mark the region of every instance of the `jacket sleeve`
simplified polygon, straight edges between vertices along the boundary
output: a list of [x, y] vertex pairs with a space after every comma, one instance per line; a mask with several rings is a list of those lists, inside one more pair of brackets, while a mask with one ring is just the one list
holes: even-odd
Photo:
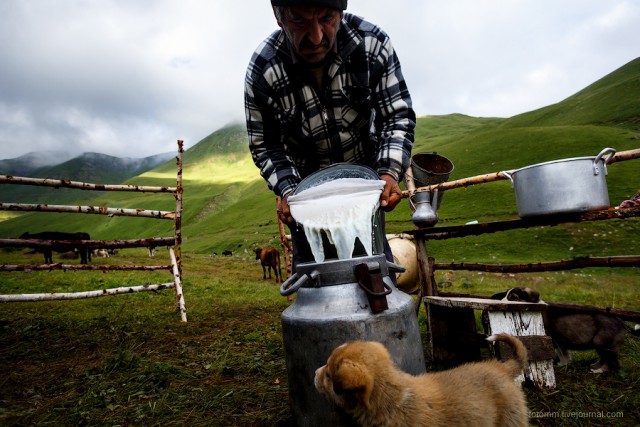
[[245, 77], [245, 110], [249, 147], [255, 165], [259, 168], [261, 176], [267, 181], [268, 186], [277, 195], [283, 197], [294, 190], [301, 179], [292, 159], [288, 154], [285, 148], [285, 134], [282, 124], [282, 111], [275, 102], [274, 90], [268, 83], [270, 72], [261, 62], [261, 58], [255, 53]]

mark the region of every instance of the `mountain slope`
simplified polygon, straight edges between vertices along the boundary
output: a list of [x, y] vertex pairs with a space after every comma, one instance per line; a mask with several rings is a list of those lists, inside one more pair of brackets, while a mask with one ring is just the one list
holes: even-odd
[[74, 156], [67, 152], [61, 151], [50, 151], [31, 152], [16, 158], [0, 160], [0, 173], [5, 175], [26, 176], [30, 176], [32, 172], [41, 168], [62, 163], [73, 158]]
[[640, 58], [637, 58], [575, 94], [559, 103], [513, 117], [504, 123], [503, 127], [533, 126], [600, 125], [613, 126], [637, 129], [640, 125]]
[[[85, 182], [118, 184], [166, 162], [173, 157], [174, 153], [164, 153], [143, 158], [122, 158], [96, 153], [85, 153], [80, 156], [70, 159], [58, 164], [43, 166], [29, 170], [15, 166], [7, 171], [0, 169], [0, 174], [20, 176], [24, 171], [28, 173], [21, 175], [37, 178], [66, 179]], [[65, 204], [80, 200], [86, 200], [98, 197], [102, 193], [75, 190], [64, 188], [54, 190], [42, 187], [18, 185], [1, 185], [0, 190], [0, 201], [19, 203]], [[20, 160], [19, 164], [35, 165], [34, 156], [28, 155], [13, 160]], [[23, 161], [24, 157], [28, 158], [27, 162]]]
[[[455, 166], [450, 180], [521, 167], [550, 160], [582, 156], [595, 156], [603, 147], [610, 146], [620, 151], [639, 147], [640, 132], [634, 127], [618, 125], [630, 121], [628, 111], [638, 111], [640, 98], [634, 90], [620, 90], [629, 82], [635, 83], [640, 75], [635, 61], [558, 104], [511, 118], [475, 118], [457, 114], [445, 116], [427, 116], [418, 118], [414, 152], [436, 151], [452, 160]], [[208, 253], [226, 250], [250, 254], [253, 246], [279, 242], [275, 213], [275, 197], [267, 188], [248, 152], [245, 130], [237, 124], [218, 130], [184, 153], [184, 198], [183, 231], [185, 251]], [[578, 235], [569, 227], [555, 227], [531, 233], [498, 233], [480, 238], [431, 242], [429, 246], [450, 259], [461, 261], [473, 255], [502, 260], [516, 259], [525, 251], [528, 256], [545, 260], [583, 255], [606, 255], [615, 247], [618, 254], [640, 254], [640, 224], [636, 219], [623, 222], [609, 221], [580, 225], [580, 230], [591, 230]], [[94, 215], [28, 214], [0, 224], [0, 237], [11, 237], [21, 232], [56, 228], [62, 231], [87, 230], [97, 239], [169, 236], [173, 234], [171, 222], [133, 218], [107, 218]], [[444, 195], [438, 226], [461, 224], [472, 220], [487, 221], [517, 217], [515, 198], [508, 180], [449, 191]], [[640, 159], [610, 165], [607, 181], [612, 206], [636, 192], [640, 184]], [[175, 201], [168, 195], [108, 193], [94, 202], [104, 206], [169, 210], [175, 209]], [[175, 185], [175, 162], [166, 163], [131, 179], [127, 183], [143, 185]], [[408, 202], [404, 202], [387, 217], [388, 232], [397, 232], [413, 228]], [[616, 98], [625, 109], [602, 108], [597, 100]], [[613, 117], [611, 111], [619, 111], [619, 117]], [[582, 249], [580, 253], [572, 252], [574, 247]]]

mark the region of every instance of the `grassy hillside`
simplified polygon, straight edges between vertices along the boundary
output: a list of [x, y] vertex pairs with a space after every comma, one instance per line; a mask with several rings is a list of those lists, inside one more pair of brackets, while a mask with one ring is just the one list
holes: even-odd
[[640, 104], [638, 96], [640, 92], [640, 58], [637, 58], [560, 103], [514, 117], [504, 125], [509, 127], [554, 126], [600, 124], [610, 126], [623, 127], [638, 130], [640, 123]]
[[[425, 116], [418, 119], [414, 152], [435, 151], [453, 160], [455, 167], [450, 179], [454, 179], [517, 168], [540, 162], [571, 157], [594, 156], [604, 147], [612, 147], [619, 151], [640, 147], [640, 128], [629, 123], [640, 123], [640, 63], [637, 59], [561, 103], [508, 119], [494, 118], [477, 118], [456, 114], [445, 116]], [[229, 250], [250, 254], [252, 247], [278, 241], [275, 213], [275, 198], [259, 175], [248, 154], [245, 132], [241, 126], [229, 126], [215, 132], [184, 153], [184, 211], [183, 220], [184, 250], [188, 252], [207, 253]], [[429, 245], [439, 257], [458, 261], [483, 259], [498, 260], [545, 260], [585, 255], [640, 254], [640, 226], [637, 219], [555, 227], [529, 232], [512, 232], [459, 240], [433, 242]], [[55, 229], [67, 231], [86, 230], [96, 239], [129, 238], [172, 235], [172, 222], [147, 219], [58, 214], [28, 214], [0, 223], [0, 237], [14, 237], [25, 231]], [[461, 224], [472, 220], [487, 221], [517, 217], [515, 198], [509, 181], [500, 181], [446, 192], [440, 212], [440, 225]], [[633, 160], [610, 165], [607, 181], [612, 206], [637, 192], [640, 185], [640, 160]], [[176, 202], [169, 195], [110, 193], [88, 203], [116, 207], [173, 210]], [[146, 185], [175, 185], [175, 161], [170, 161], [157, 168], [131, 179], [127, 183]], [[388, 231], [397, 232], [413, 228], [408, 203], [404, 202], [387, 217]], [[80, 201], [88, 199], [88, 193], [75, 190]], [[615, 99], [624, 109], [615, 108], [610, 101]]]

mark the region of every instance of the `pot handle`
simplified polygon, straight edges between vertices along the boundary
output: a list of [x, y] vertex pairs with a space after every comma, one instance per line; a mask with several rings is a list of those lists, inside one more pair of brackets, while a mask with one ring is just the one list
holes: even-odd
[[510, 172], [508, 171], [501, 171], [500, 174], [507, 178], [511, 181], [513, 188], [514, 183], [513, 178]]
[[594, 175], [599, 175], [599, 168], [598, 164], [601, 159], [606, 155], [607, 155], [603, 162], [605, 176], [608, 172], [606, 166], [616, 152], [616, 150], [609, 147], [602, 150], [595, 158], [593, 164]]

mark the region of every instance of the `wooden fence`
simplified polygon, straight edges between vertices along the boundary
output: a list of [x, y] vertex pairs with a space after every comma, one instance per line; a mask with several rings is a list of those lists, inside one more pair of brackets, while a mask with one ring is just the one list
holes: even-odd
[[[428, 253], [426, 241], [465, 237], [512, 230], [544, 226], [554, 226], [564, 223], [594, 221], [631, 218], [640, 216], [640, 207], [622, 208], [617, 207], [598, 211], [593, 211], [578, 215], [558, 215], [453, 226], [422, 228], [405, 231], [404, 233], [413, 235], [416, 245], [420, 282], [418, 308], [423, 296], [450, 296], [459, 297], [465, 295], [455, 294], [439, 293], [434, 277], [434, 270], [458, 270], [517, 273], [568, 270], [589, 267], [640, 267], [640, 255], [599, 257], [581, 257], [570, 260], [543, 262], [545, 263], [499, 264], [468, 262], [462, 263], [449, 263], [435, 262], [435, 258]], [[501, 180], [508, 179], [502, 172], [486, 174], [424, 187], [416, 188], [410, 173], [404, 197], [409, 197], [417, 190], [438, 190], [443, 191]], [[640, 322], [640, 312], [584, 306], [585, 309], [613, 313], [627, 320]], [[609, 164], [621, 161], [640, 159], [640, 148], [616, 153], [610, 160]]]
[[188, 321], [182, 284], [182, 271], [181, 252], [182, 234], [181, 227], [183, 206], [182, 199], [182, 169], [183, 141], [178, 140], [177, 169], [177, 187], [154, 187], [150, 186], [95, 184], [68, 180], [46, 179], [0, 175], [0, 184], [10, 184], [33, 185], [60, 188], [70, 188], [91, 191], [112, 191], [174, 194], [176, 202], [176, 211], [158, 211], [142, 209], [130, 209], [96, 206], [77, 206], [7, 203], [0, 203], [0, 210], [95, 214], [110, 216], [131, 216], [143, 218], [170, 220], [174, 222], [174, 237], [149, 238], [126, 240], [50, 240], [28, 239], [0, 239], [0, 247], [27, 247], [39, 249], [65, 248], [71, 250], [75, 248], [83, 248], [89, 251], [93, 249], [108, 249], [142, 247], [167, 247], [171, 264], [150, 266], [134, 265], [74, 265], [58, 263], [35, 265], [0, 265], [0, 271], [12, 272], [21, 271], [51, 270], [128, 271], [134, 270], [147, 271], [168, 270], [172, 275], [172, 282], [157, 284], [149, 284], [91, 291], [61, 293], [0, 295], [0, 302], [63, 300], [97, 297], [147, 291], [156, 291], [164, 289], [174, 289], [176, 296], [176, 310], [180, 312], [182, 322]]
[[[490, 296], [439, 292], [434, 275], [434, 270], [463, 270], [516, 273], [567, 270], [589, 267], [640, 267], [640, 255], [600, 257], [583, 257], [566, 260], [535, 263], [497, 264], [475, 262], [453, 263], [437, 262], [428, 250], [427, 241], [456, 238], [542, 226], [555, 226], [563, 223], [605, 220], [615, 218], [622, 219], [640, 216], [640, 207], [627, 208], [613, 208], [576, 215], [560, 215], [454, 226], [421, 228], [403, 232], [415, 238], [419, 283], [416, 314], [424, 301], [427, 314], [432, 358], [437, 363], [460, 363], [480, 357], [479, 348], [486, 342], [483, 335], [477, 333], [474, 310], [482, 310], [491, 333], [506, 332], [520, 337], [527, 347], [530, 357], [521, 380], [526, 377], [539, 387], [555, 387], [556, 383], [553, 368], [553, 349], [550, 338], [545, 335], [542, 316], [537, 312], [529, 311], [533, 308], [539, 309], [540, 305], [489, 300]], [[472, 177], [416, 189], [409, 169], [405, 196], [410, 197], [418, 190], [442, 191], [495, 181], [509, 178], [501, 172]], [[578, 310], [585, 312], [613, 314], [625, 320], [640, 322], [640, 312], [602, 307], [549, 303], [559, 308]], [[616, 153], [609, 163], [640, 158], [640, 149]]]

